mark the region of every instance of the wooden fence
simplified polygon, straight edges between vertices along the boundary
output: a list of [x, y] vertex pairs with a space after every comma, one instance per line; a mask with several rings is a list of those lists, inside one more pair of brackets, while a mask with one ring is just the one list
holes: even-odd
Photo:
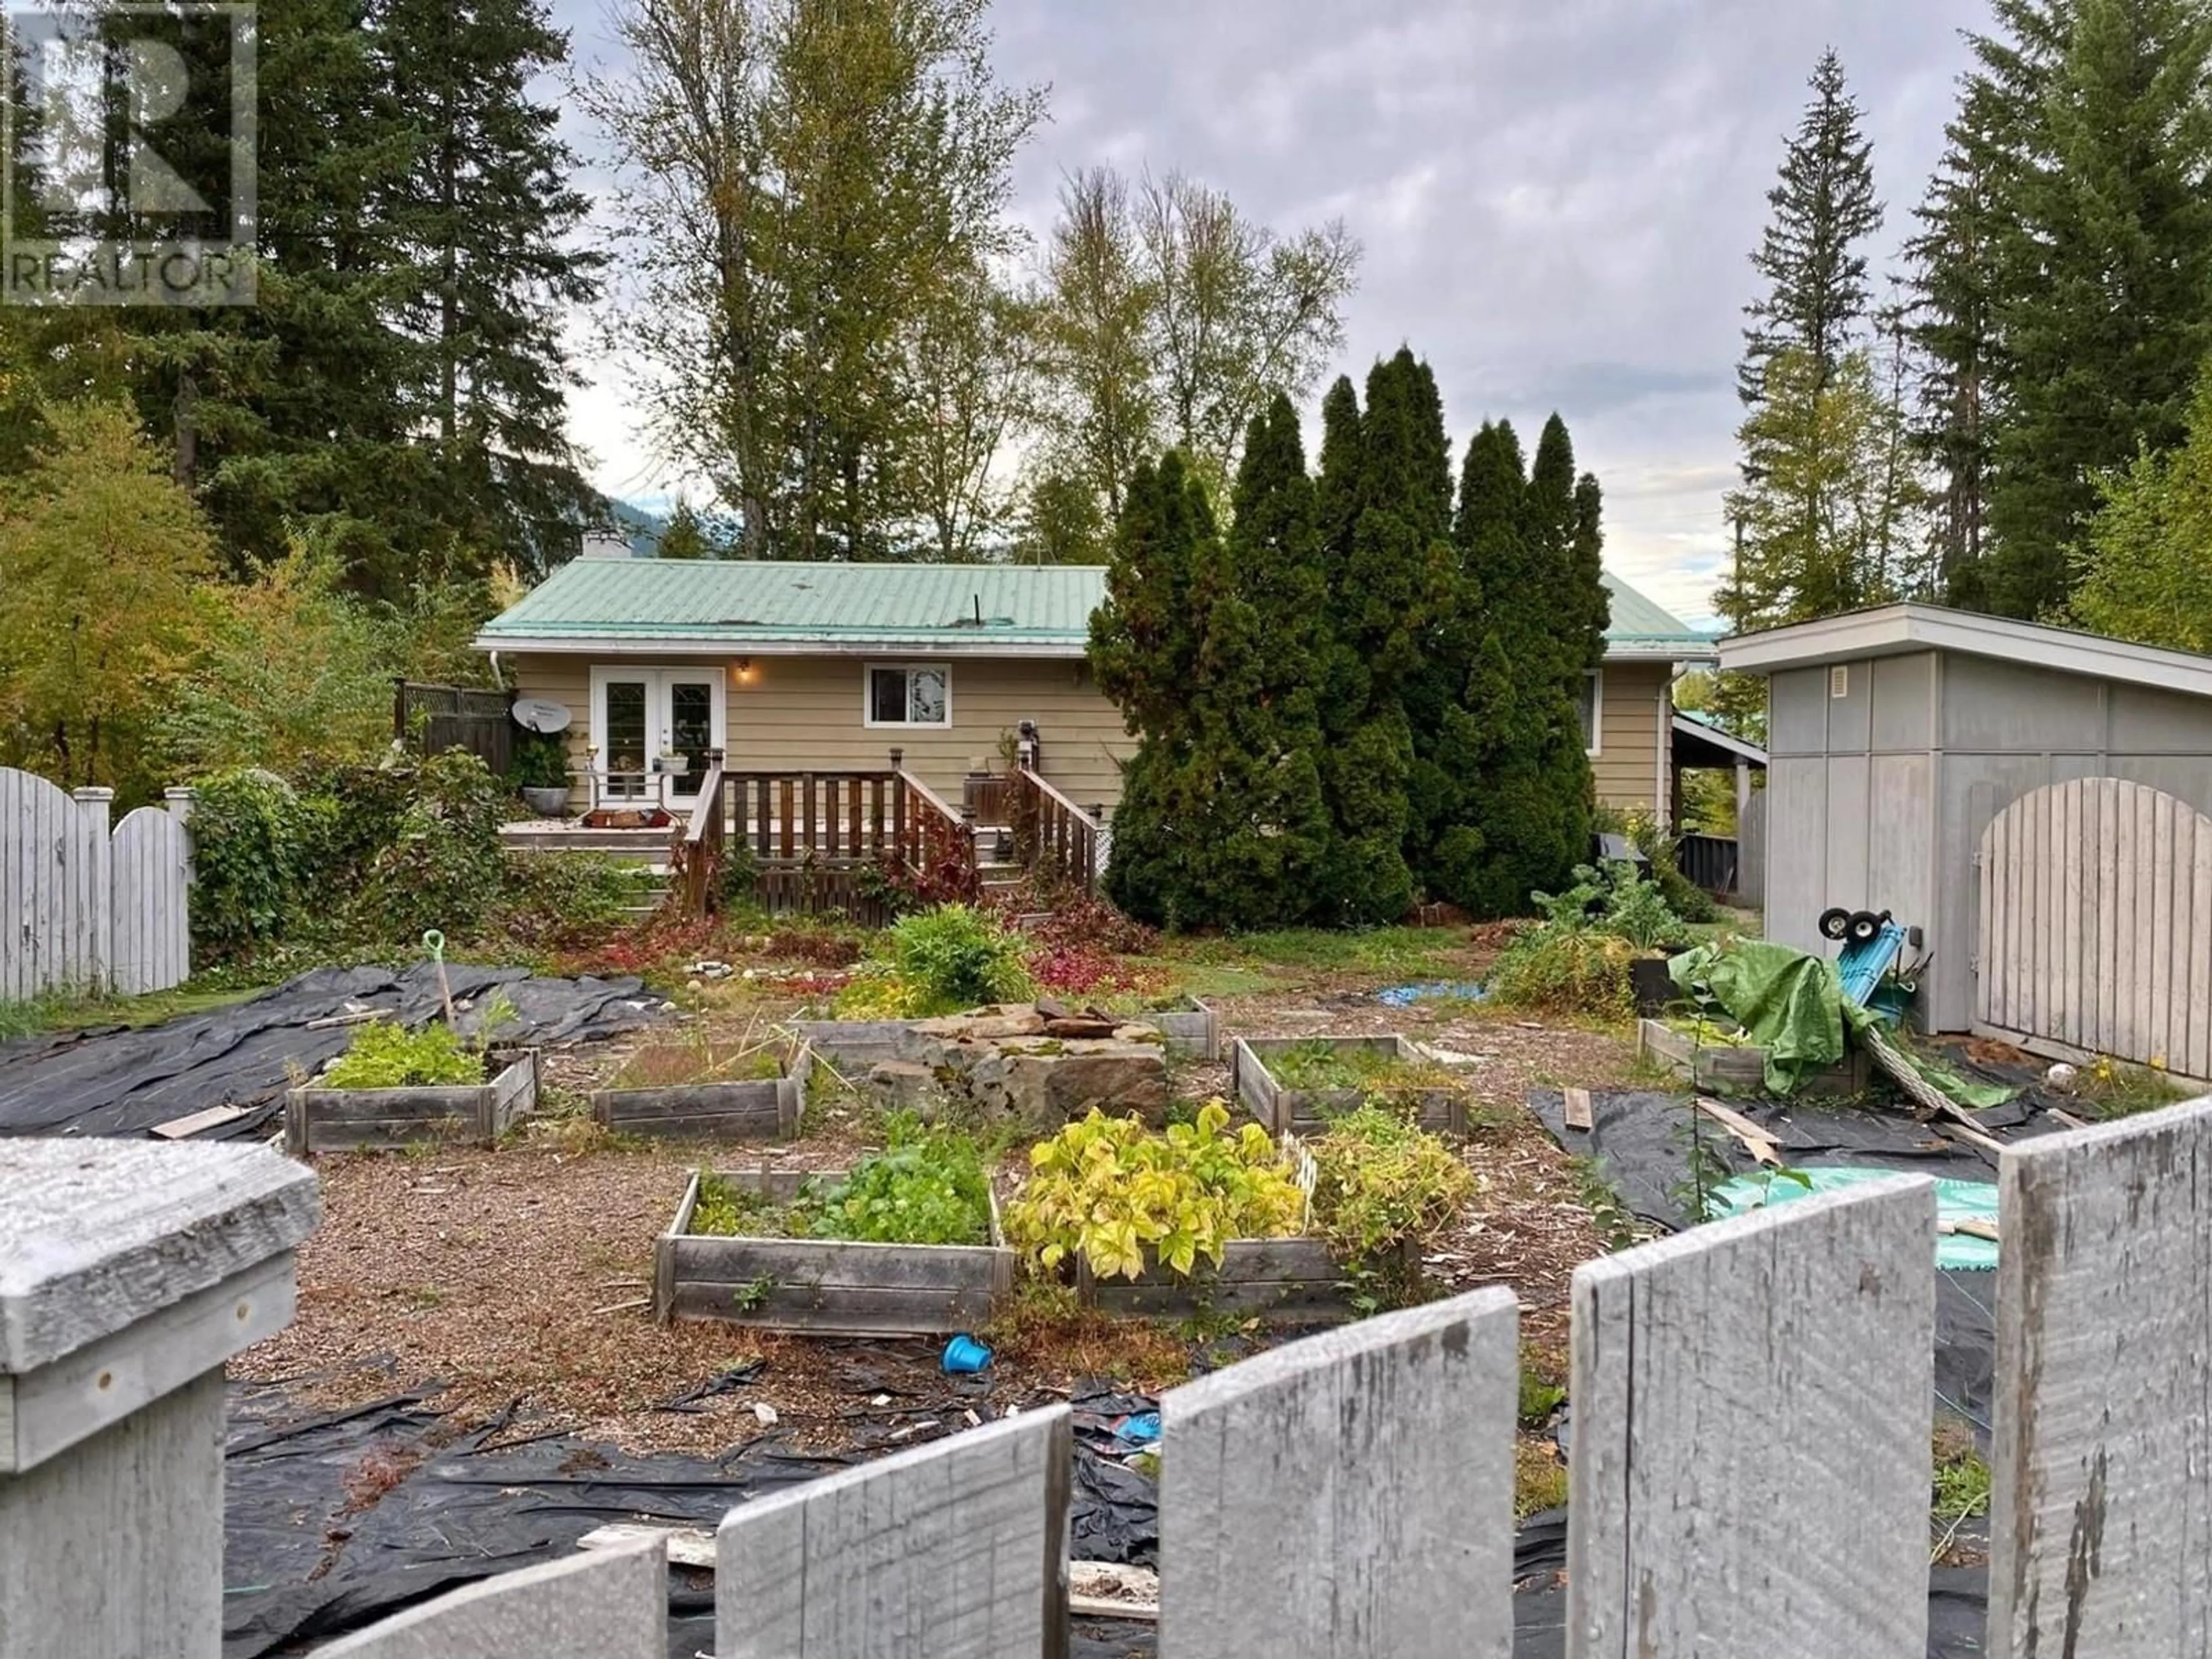
[[512, 692], [415, 683], [401, 679], [394, 681], [394, 736], [402, 744], [419, 753], [431, 756], [458, 746], [478, 756], [495, 775], [503, 777], [512, 766], [515, 726], [511, 714]]
[[1984, 833], [1978, 860], [1979, 915], [1973, 1022], [1977, 1030], [2063, 1055], [2106, 1054], [2198, 1079], [2212, 1078], [2212, 820], [2174, 797], [2131, 781], [2100, 776], [2034, 789], [1999, 812]]
[[191, 792], [168, 791], [168, 810], [140, 807], [111, 831], [112, 790], [83, 787], [71, 794], [35, 775], [0, 767], [0, 1001], [26, 1000], [50, 991], [143, 993], [174, 987], [189, 975], [190, 845], [185, 828]]
[[[1923, 1659], [1927, 1628], [1936, 1218], [1932, 1183], [1904, 1175], [1727, 1221], [1583, 1266], [1573, 1279], [1567, 1654], [1579, 1659]], [[290, 1317], [293, 1253], [313, 1224], [313, 1176], [263, 1147], [32, 1140], [0, 1148], [0, 1626], [12, 1652], [210, 1659], [220, 1650], [222, 1362]], [[1166, 1395], [1159, 1498], [1162, 1659], [1506, 1659], [1512, 1647], [1513, 1446], [1519, 1360], [1515, 1297], [1496, 1288], [1345, 1328], [1253, 1358]], [[2124, 1659], [2203, 1655], [2212, 1637], [2212, 1503], [2206, 1401], [2212, 1396], [2212, 1099], [2003, 1150], [1988, 1652]], [[735, 1509], [720, 1528], [715, 1589], [720, 1659], [1034, 1659], [1066, 1653], [1071, 1413], [1054, 1405]], [[484, 1580], [322, 1649], [337, 1659], [658, 1659], [665, 1651], [663, 1544], [657, 1540]]]

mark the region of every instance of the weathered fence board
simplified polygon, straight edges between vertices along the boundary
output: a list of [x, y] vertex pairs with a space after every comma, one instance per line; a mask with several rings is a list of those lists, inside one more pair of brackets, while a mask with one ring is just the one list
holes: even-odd
[[453, 1592], [317, 1650], [318, 1659], [664, 1659], [667, 1651], [665, 1545], [661, 1539], [648, 1538], [494, 1577]]
[[2039, 1653], [2147, 1659], [2212, 1652], [2212, 1100], [2008, 1148], [2002, 1159], [1990, 1583], [1991, 1650], [2021, 1659]]
[[1517, 1306], [1510, 1291], [1495, 1288], [1300, 1341], [1172, 1391], [1164, 1398], [1160, 1522], [1162, 1653], [1296, 1659], [1506, 1659], [1511, 1650], [1512, 1438], [1518, 1396]]
[[112, 988], [127, 995], [170, 988], [182, 982], [190, 973], [188, 890], [191, 871], [190, 842], [185, 826], [167, 811], [143, 806], [125, 816], [112, 836], [110, 879]]
[[2129, 781], [2099, 776], [2051, 785], [2025, 794], [1992, 818], [1982, 838], [1973, 1024], [1978, 1030], [2060, 1056], [2106, 1054], [2197, 1078], [2212, 1077], [2212, 820], [2172, 796]]
[[734, 1510], [718, 1532], [717, 1651], [721, 1659], [1054, 1659], [1066, 1653], [1064, 1575], [1072, 1442], [1070, 1410], [1057, 1405]]
[[1717, 1224], [1580, 1267], [1574, 1277], [1571, 1396], [1575, 1408], [1568, 1549], [1569, 1621], [1577, 1659], [1697, 1654], [1706, 1659], [1923, 1659], [1935, 1310], [1935, 1193], [1929, 1181], [1900, 1177]]
[[0, 767], [0, 1001], [27, 1000], [48, 992], [87, 993], [111, 989], [133, 994], [169, 988], [189, 976], [189, 841], [183, 827], [190, 792], [171, 791], [172, 812], [143, 807], [128, 816], [109, 837], [112, 790], [84, 787], [71, 795], [35, 775]]

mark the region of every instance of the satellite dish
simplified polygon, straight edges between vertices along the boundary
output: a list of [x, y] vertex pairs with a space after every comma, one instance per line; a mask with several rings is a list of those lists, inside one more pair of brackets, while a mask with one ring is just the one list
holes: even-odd
[[567, 705], [549, 699], [526, 697], [515, 700], [510, 712], [515, 722], [530, 731], [547, 734], [561, 732], [570, 726], [574, 718]]

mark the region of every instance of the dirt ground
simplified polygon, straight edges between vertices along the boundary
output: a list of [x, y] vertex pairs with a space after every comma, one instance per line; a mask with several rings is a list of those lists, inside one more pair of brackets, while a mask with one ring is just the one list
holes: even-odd
[[[700, 1164], [836, 1168], [864, 1143], [865, 1114], [842, 1105], [805, 1139], [781, 1146], [712, 1148], [611, 1145], [576, 1113], [584, 1091], [617, 1067], [634, 1039], [553, 1055], [549, 1070], [552, 1115], [495, 1152], [458, 1149], [319, 1158], [324, 1222], [301, 1253], [299, 1316], [290, 1329], [234, 1360], [234, 1376], [287, 1384], [306, 1399], [334, 1407], [439, 1379], [457, 1425], [507, 1417], [517, 1438], [562, 1431], [641, 1450], [722, 1453], [776, 1425], [807, 1449], [842, 1450], [861, 1437], [880, 1444], [884, 1423], [946, 1411], [951, 1398], [931, 1341], [817, 1342], [709, 1324], [655, 1325], [649, 1305], [653, 1240], [669, 1224], [690, 1170]], [[1472, 1136], [1463, 1154], [1479, 1179], [1476, 1196], [1428, 1259], [1431, 1278], [1451, 1291], [1503, 1283], [1519, 1294], [1533, 1367], [1562, 1378], [1571, 1268], [1604, 1250], [1573, 1170], [1523, 1105], [1531, 1087], [1622, 1083], [1634, 1063], [1625, 1036], [1540, 1024], [1457, 1001], [1389, 1008], [1373, 994], [1404, 974], [1316, 972], [1278, 975], [1263, 989], [1212, 998], [1225, 1036], [1402, 1032], [1457, 1056], [1504, 1125]], [[1048, 1397], [1090, 1376], [1109, 1376], [1152, 1390], [1178, 1381], [1202, 1340], [1190, 1332], [1091, 1317], [1013, 1321], [1000, 1331], [994, 1398]], [[790, 1006], [750, 999], [706, 1018], [717, 1035], [773, 1021]], [[1177, 1095], [1195, 1099], [1227, 1091], [1227, 1066], [1185, 1064], [1174, 1075]], [[1488, 952], [1474, 946], [1443, 957], [1447, 968], [1474, 974]]]

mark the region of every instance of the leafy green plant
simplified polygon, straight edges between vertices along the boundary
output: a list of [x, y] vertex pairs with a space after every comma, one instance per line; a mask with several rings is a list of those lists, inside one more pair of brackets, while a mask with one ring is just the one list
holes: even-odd
[[517, 737], [507, 775], [508, 783], [518, 788], [567, 788], [568, 785], [568, 758], [566, 742], [557, 735], [533, 732]]
[[521, 945], [544, 949], [574, 949], [595, 943], [630, 920], [630, 911], [654, 885], [651, 872], [601, 853], [566, 851], [505, 855], [491, 922], [507, 938]]
[[1561, 929], [1543, 924], [1518, 934], [1495, 962], [1487, 982], [1492, 1002], [1505, 1006], [1565, 1014], [1582, 1014], [1610, 1020], [1626, 1020], [1633, 1014], [1634, 1002], [1628, 967], [1634, 951], [1625, 940], [1584, 928]]
[[393, 934], [404, 938], [434, 927], [457, 936], [477, 925], [492, 908], [504, 872], [498, 831], [506, 811], [507, 792], [479, 757], [454, 748], [422, 762], [413, 795], [398, 821], [396, 838], [378, 854], [372, 867], [368, 896], [370, 909]]
[[463, 1085], [483, 1083], [485, 1073], [483, 1054], [447, 1025], [434, 1021], [412, 1032], [395, 1023], [379, 1019], [366, 1023], [356, 1030], [345, 1053], [330, 1066], [320, 1079], [320, 1087], [346, 1090]]
[[783, 1237], [789, 1231], [775, 1206], [763, 1194], [752, 1189], [738, 1187], [712, 1173], [702, 1173], [688, 1226], [690, 1234], [720, 1237]]
[[1650, 878], [1673, 912], [1686, 922], [1704, 924], [1719, 920], [1721, 912], [1711, 896], [1680, 872], [1677, 860], [1678, 839], [1661, 827], [1650, 811], [1639, 808], [1627, 810], [1600, 808], [1593, 818], [1595, 829], [1624, 836], [1646, 859], [1651, 872]]
[[842, 1182], [818, 1194], [809, 1190], [798, 1206], [806, 1213], [805, 1231], [814, 1238], [929, 1244], [976, 1244], [988, 1242], [990, 1205], [988, 1178], [980, 1152], [971, 1138], [948, 1130], [925, 1127], [913, 1113], [895, 1113], [887, 1117], [888, 1146], [858, 1162]]
[[1194, 1121], [1151, 1132], [1137, 1119], [1109, 1116], [1097, 1109], [1031, 1151], [1031, 1176], [1005, 1213], [1009, 1242], [1048, 1273], [1079, 1256], [1097, 1276], [1137, 1278], [1153, 1262], [1188, 1277], [1203, 1256], [1218, 1266], [1231, 1239], [1294, 1237], [1303, 1227], [1307, 1201], [1293, 1174], [1265, 1130], [1249, 1123], [1231, 1134], [1228, 1108], [1217, 1098], [1201, 1108]]
[[901, 918], [889, 932], [888, 944], [893, 970], [931, 1006], [955, 1009], [1026, 998], [1035, 988], [1024, 963], [1026, 943], [986, 913], [964, 904], [947, 904]]
[[292, 916], [301, 858], [301, 809], [298, 795], [286, 781], [264, 770], [240, 769], [204, 779], [198, 786], [191, 824], [195, 876], [190, 894], [191, 924], [196, 944], [218, 956], [280, 936]]
[[1301, 1090], [1361, 1090], [1377, 1093], [1465, 1088], [1465, 1079], [1439, 1063], [1407, 1060], [1384, 1048], [1352, 1046], [1322, 1038], [1306, 1040], [1268, 1057], [1268, 1072], [1284, 1086]]
[[1353, 1281], [1355, 1304], [1370, 1300], [1377, 1307], [1405, 1305], [1419, 1298], [1422, 1289], [1420, 1249], [1454, 1221], [1475, 1190], [1474, 1175], [1448, 1144], [1380, 1105], [1370, 1104], [1335, 1120], [1327, 1133], [1309, 1145], [1317, 1173], [1311, 1201], [1316, 1227]]
[[1617, 861], [1607, 866], [1609, 884], [1601, 930], [1623, 939], [1639, 951], [1650, 951], [1681, 938], [1684, 925], [1668, 902], [1660, 885], [1642, 877], [1632, 864]]
[[1581, 1198], [1608, 1253], [1630, 1248], [1640, 1242], [1641, 1226], [1638, 1218], [1614, 1188], [1596, 1158], [1585, 1156], [1571, 1158], [1570, 1166], [1576, 1176]]

